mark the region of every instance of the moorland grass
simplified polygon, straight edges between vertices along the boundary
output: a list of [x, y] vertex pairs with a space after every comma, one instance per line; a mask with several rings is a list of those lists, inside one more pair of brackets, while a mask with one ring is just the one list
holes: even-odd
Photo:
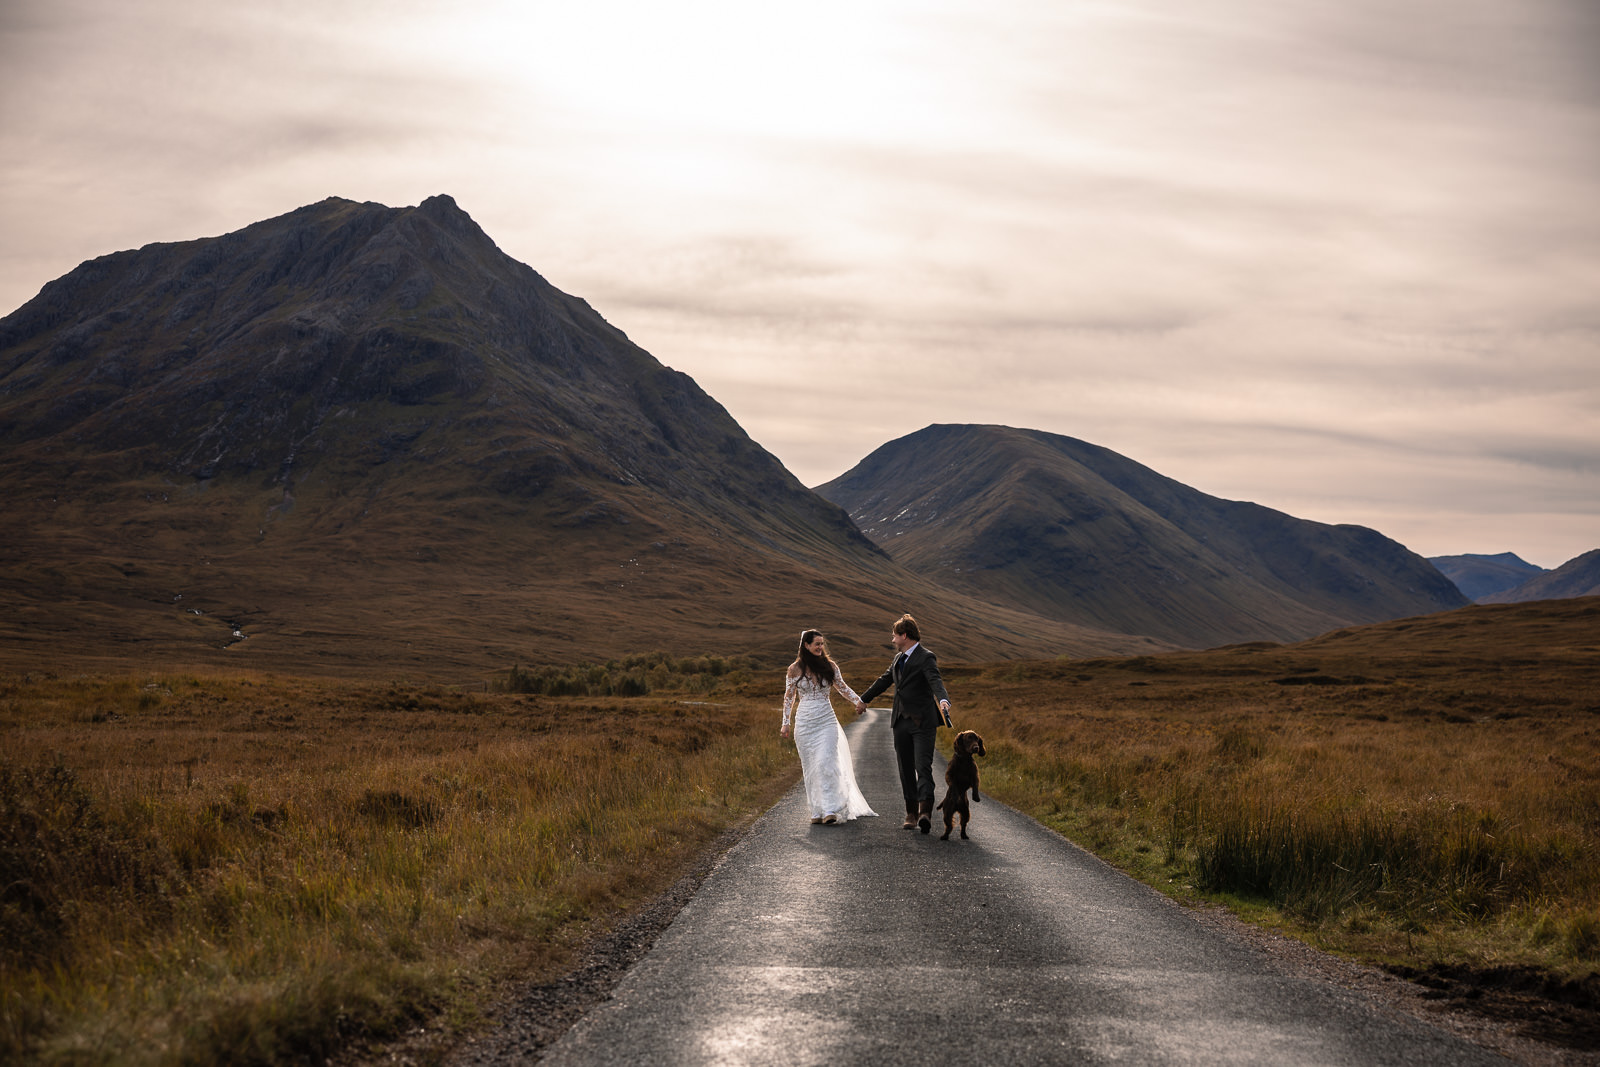
[[427, 1026], [469, 1027], [502, 980], [554, 974], [583, 933], [666, 886], [716, 835], [764, 808], [798, 773], [773, 728], [775, 693], [752, 694], [735, 672], [709, 700], [673, 697], [579, 699], [200, 674], [54, 677], [37, 674], [0, 677], [0, 884], [0, 1059], [50, 1063], [299, 1062]]
[[[421, 1026], [458, 1033], [479, 1023], [505, 981], [555, 975], [578, 938], [663, 887], [720, 832], [764, 808], [798, 773], [773, 731], [778, 675], [739, 662], [654, 656], [573, 667], [516, 668], [476, 694], [436, 687], [200, 674], [0, 675], [0, 1058], [53, 1063], [300, 1062], [382, 1041]], [[985, 734], [984, 788], [1143, 879], [1185, 901], [1214, 900], [1325, 947], [1389, 965], [1526, 966], [1561, 977], [1594, 971], [1600, 949], [1600, 603], [1472, 610], [1285, 646], [1253, 646], [1151, 657], [948, 667], [959, 725]], [[845, 664], [856, 677], [882, 664]]]
[[[984, 734], [989, 754], [982, 771], [988, 790], [1148, 882], [1184, 900], [1217, 900], [1318, 944], [1377, 963], [1531, 967], [1557, 976], [1580, 977], [1600, 965], [1600, 608], [1592, 600], [1558, 610], [1487, 616], [1472, 608], [1462, 620], [1338, 635], [1294, 647], [1259, 646], [1131, 659], [1003, 665], [959, 671], [949, 684], [961, 705], [960, 725]], [[1479, 638], [1458, 627], [1494, 622]]]

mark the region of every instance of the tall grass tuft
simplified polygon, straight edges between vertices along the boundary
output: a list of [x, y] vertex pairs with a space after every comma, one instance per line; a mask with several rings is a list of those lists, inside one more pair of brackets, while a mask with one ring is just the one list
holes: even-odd
[[1392, 635], [1368, 644], [1357, 630], [1348, 655], [1264, 646], [1136, 659], [1003, 665], [965, 673], [951, 682], [964, 726], [983, 733], [989, 754], [982, 771], [988, 789], [1150, 883], [1184, 897], [1203, 895], [1259, 910], [1327, 945], [1385, 961], [1520, 964], [1573, 975], [1600, 960], [1600, 708], [1595, 613], [1569, 609], [1574, 633], [1510, 643], [1487, 631], [1466, 646], [1423, 634], [1443, 650], [1407, 651]]
[[111, 819], [60, 758], [32, 767], [0, 762], [0, 966], [46, 968], [65, 956], [73, 927], [82, 924], [86, 912], [136, 908], [158, 922], [170, 917], [170, 896], [183, 886], [171, 856], [142, 819]]
[[1508, 904], [1535, 901], [1548, 889], [1552, 841], [1536, 844], [1517, 833], [1489, 834], [1492, 817], [1472, 812], [1398, 814], [1392, 811], [1354, 810], [1331, 801], [1294, 808], [1275, 808], [1254, 798], [1234, 796], [1213, 803], [1204, 818], [1197, 813], [1190, 823], [1199, 830], [1195, 870], [1205, 889], [1263, 899], [1314, 922], [1362, 907], [1410, 919], [1419, 913], [1465, 920], [1488, 919]]

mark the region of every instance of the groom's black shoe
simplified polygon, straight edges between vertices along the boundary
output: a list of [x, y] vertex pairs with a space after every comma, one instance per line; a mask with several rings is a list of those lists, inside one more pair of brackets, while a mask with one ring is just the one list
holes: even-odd
[[918, 819], [918, 826], [922, 834], [929, 834], [931, 827], [931, 817], [932, 801], [921, 802]]

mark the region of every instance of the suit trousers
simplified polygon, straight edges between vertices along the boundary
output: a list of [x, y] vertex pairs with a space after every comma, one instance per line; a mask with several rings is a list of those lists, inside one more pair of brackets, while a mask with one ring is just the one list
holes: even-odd
[[931, 811], [935, 793], [935, 785], [932, 768], [937, 726], [919, 730], [912, 728], [909, 722], [903, 727], [897, 725], [893, 731], [893, 741], [897, 764], [907, 811], [926, 810]]

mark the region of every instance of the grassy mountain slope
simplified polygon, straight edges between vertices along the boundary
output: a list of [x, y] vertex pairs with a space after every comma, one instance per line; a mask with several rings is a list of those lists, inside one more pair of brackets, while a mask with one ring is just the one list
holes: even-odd
[[1468, 599], [1476, 600], [1511, 589], [1545, 572], [1543, 568], [1526, 562], [1512, 552], [1494, 554], [1469, 554], [1429, 557], [1429, 561], [1457, 586]]
[[1483, 603], [1515, 603], [1532, 601], [1562, 599], [1600, 595], [1600, 548], [1578, 556], [1553, 570], [1536, 575], [1520, 585], [1482, 598]]
[[1212, 498], [1103, 448], [1059, 435], [995, 426], [935, 425], [887, 444], [817, 492], [847, 509], [860, 527], [897, 560], [937, 581], [990, 600], [1011, 603], [1066, 621], [1155, 636], [1190, 648], [1261, 639], [1293, 641], [1342, 626], [1461, 606], [1466, 599], [1429, 563], [1371, 529], [1306, 522], [1255, 504]]
[[808, 491], [687, 376], [663, 366], [589, 308], [503, 253], [448, 196], [405, 209], [330, 199], [221, 237], [146, 247], [85, 262], [0, 323], [0, 485], [9, 503], [0, 522], [0, 644], [25, 660], [135, 653], [278, 668], [437, 673], [655, 649], [785, 652], [802, 625], [821, 625], [842, 641], [873, 641], [901, 609], [927, 614], [944, 647], [967, 656], [1004, 656], [1039, 647], [1076, 651], [1130, 649], [1129, 641], [942, 591], [897, 565], [861, 535], [842, 510]]

